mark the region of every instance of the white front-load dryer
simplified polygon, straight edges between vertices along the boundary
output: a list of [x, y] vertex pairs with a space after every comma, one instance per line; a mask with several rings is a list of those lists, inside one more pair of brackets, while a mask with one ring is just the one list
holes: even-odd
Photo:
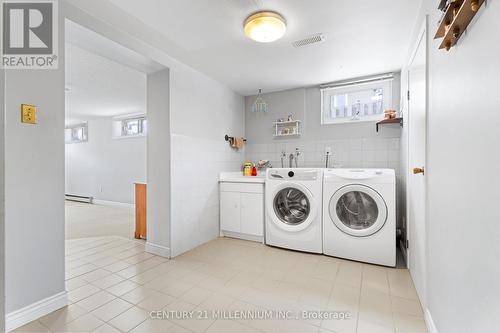
[[265, 191], [265, 207], [266, 212], [265, 231], [265, 243], [273, 246], [307, 252], [322, 253], [322, 225], [321, 221], [322, 215], [321, 211], [322, 201], [322, 169], [293, 168], [267, 169]]
[[324, 171], [323, 196], [323, 254], [364, 262], [394, 267], [396, 263], [396, 212], [395, 175], [394, 170], [388, 169], [329, 169]]

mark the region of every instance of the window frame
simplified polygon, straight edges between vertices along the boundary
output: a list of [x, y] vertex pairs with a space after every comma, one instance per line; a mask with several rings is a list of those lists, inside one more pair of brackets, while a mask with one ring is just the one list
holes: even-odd
[[[147, 126], [148, 125], [144, 126], [144, 122], [147, 122], [147, 118], [145, 116], [141, 116], [139, 117], [135, 117], [123, 119], [121, 121], [121, 136], [124, 137], [142, 136], [146, 135], [147, 130]], [[137, 121], [137, 126], [138, 128], [137, 133], [129, 134], [128, 135], [128, 131], [127, 127], [128, 123], [133, 122], [133, 121]]]
[[[321, 125], [331, 125], [352, 123], [365, 122], [373, 122], [382, 120], [384, 117], [383, 111], [385, 110], [394, 108], [394, 76], [385, 78], [368, 80], [359, 82], [333, 84], [330, 86], [320, 87], [321, 109]], [[330, 100], [335, 93], [340, 94], [344, 93], [346, 94], [358, 91], [363, 90], [363, 86], [367, 90], [371, 89], [384, 88], [383, 107], [382, 114], [363, 116], [358, 119], [352, 117], [334, 118], [328, 117], [328, 122], [325, 113], [327, 105], [325, 105], [325, 100], [327, 96], [330, 96]], [[327, 106], [331, 107], [331, 102], [329, 102]]]
[[[113, 138], [118, 139], [134, 138], [139, 137], [143, 137], [147, 136], [148, 129], [147, 126], [147, 115], [135, 115], [131, 116], [116, 118], [113, 121]], [[138, 121], [138, 133], [128, 134], [127, 124], [133, 121]]]
[[[70, 140], [67, 140], [65, 132], [65, 144], [69, 144], [84, 143], [88, 142], [88, 124], [89, 123], [85, 122], [84, 123], [80, 123], [72, 125], [67, 126], [65, 127], [65, 131], [69, 130], [71, 131]], [[73, 136], [73, 131], [77, 130], [78, 129], [82, 129], [84, 138], [82, 140], [78, 139], [75, 139], [74, 134]]]

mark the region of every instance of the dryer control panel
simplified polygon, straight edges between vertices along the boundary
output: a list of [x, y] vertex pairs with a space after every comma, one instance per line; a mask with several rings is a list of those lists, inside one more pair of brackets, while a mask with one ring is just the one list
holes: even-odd
[[325, 182], [346, 181], [346, 180], [357, 181], [370, 181], [376, 183], [395, 183], [395, 171], [391, 169], [327, 169], [324, 173], [324, 178]]

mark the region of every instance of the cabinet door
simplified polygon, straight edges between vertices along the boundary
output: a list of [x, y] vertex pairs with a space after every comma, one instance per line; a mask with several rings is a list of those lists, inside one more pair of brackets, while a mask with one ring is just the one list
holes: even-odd
[[260, 236], [263, 236], [264, 218], [264, 197], [262, 193], [241, 193], [241, 232], [245, 234]]
[[236, 232], [241, 232], [240, 221], [240, 193], [236, 192], [220, 192], [220, 216], [221, 230]]

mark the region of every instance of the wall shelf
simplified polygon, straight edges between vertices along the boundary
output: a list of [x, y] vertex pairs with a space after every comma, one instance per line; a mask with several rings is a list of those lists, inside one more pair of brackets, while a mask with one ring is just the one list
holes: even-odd
[[296, 137], [301, 135], [301, 133], [294, 133], [290, 134], [274, 134], [273, 137]]
[[394, 118], [390, 119], [385, 119], [376, 123], [376, 130], [378, 133], [379, 129], [379, 125], [392, 124], [400, 124], [401, 128], [403, 125], [403, 118]]
[[272, 124], [276, 126], [277, 125], [288, 125], [295, 124], [299, 124], [302, 122], [299, 120], [291, 120], [291, 121], [275, 122]]
[[445, 49], [448, 51], [456, 44], [478, 11], [485, 1], [486, 0], [457, 0], [449, 4], [446, 10], [441, 21], [435, 36], [434, 39], [443, 38], [443, 40], [438, 49]]
[[273, 137], [297, 137], [301, 135], [300, 126], [302, 121], [298, 120], [290, 120], [292, 121], [275, 122], [273, 123], [274, 131]]

